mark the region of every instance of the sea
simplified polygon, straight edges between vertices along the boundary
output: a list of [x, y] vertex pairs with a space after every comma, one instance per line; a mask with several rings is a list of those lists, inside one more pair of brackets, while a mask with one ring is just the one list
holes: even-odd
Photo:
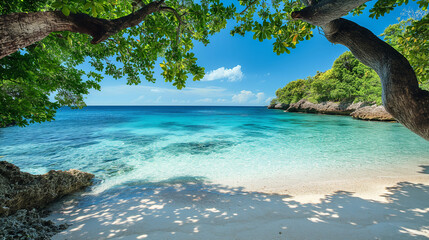
[[0, 129], [0, 160], [8, 161], [20, 167], [22, 171], [38, 174], [43, 174], [52, 169], [59, 170], [77, 169], [95, 174], [95, 184], [92, 188], [92, 193], [101, 193], [112, 188], [139, 184], [160, 183], [194, 180], [211, 183], [245, 187], [248, 182], [280, 177], [285, 180], [306, 180], [321, 173], [334, 173], [347, 176], [355, 172], [381, 175], [394, 172], [408, 166], [427, 166], [429, 162], [429, 142], [416, 135], [398, 123], [392, 122], [360, 121], [347, 116], [288, 113], [278, 110], [269, 110], [263, 107], [167, 106], [91, 106], [78, 110], [63, 108], [59, 109], [54, 121], [30, 125], [26, 127], [11, 127]]

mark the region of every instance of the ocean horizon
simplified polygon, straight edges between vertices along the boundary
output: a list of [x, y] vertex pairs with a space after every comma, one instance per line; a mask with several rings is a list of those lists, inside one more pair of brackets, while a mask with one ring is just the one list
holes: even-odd
[[369, 236], [380, 236], [390, 239], [402, 239], [412, 236], [422, 240], [426, 236], [429, 156], [429, 143], [398, 123], [361, 121], [345, 116], [291, 113], [259, 107], [165, 106], [93, 106], [78, 110], [63, 108], [58, 111], [55, 121], [23, 127], [11, 127], [0, 129], [0, 157], [18, 166], [23, 171], [42, 175], [52, 169], [59, 170], [77, 169], [95, 174], [93, 186], [63, 198], [49, 207], [51, 214], [46, 218], [57, 223], [72, 224], [67, 229], [55, 235], [53, 239], [222, 239], [228, 237], [239, 239], [314, 239], [314, 235], [326, 239], [365, 239]]
[[[11, 127], [0, 130], [0, 154], [3, 159], [19, 166], [21, 170], [36, 174], [42, 174], [52, 169], [60, 170], [77, 169], [95, 174], [97, 181], [92, 191], [96, 194], [112, 188], [129, 184], [161, 182], [179, 178], [197, 178], [210, 183], [246, 187], [252, 190], [277, 192], [276, 185], [299, 183], [304, 178], [308, 181], [332, 181], [350, 173], [357, 178], [378, 175], [404, 174], [420, 165], [425, 164], [429, 158], [429, 143], [409, 131], [398, 123], [361, 121], [345, 116], [287, 113], [277, 110], [269, 110], [264, 107], [240, 106], [89, 106], [79, 110], [64, 108], [59, 109], [55, 121], [31, 125], [25, 128]], [[272, 178], [277, 178], [277, 184], [272, 184]]]

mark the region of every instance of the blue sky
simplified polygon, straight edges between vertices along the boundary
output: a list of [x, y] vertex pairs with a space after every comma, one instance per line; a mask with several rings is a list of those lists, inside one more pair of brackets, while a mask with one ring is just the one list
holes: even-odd
[[[144, 80], [137, 86], [128, 86], [125, 79], [114, 80], [107, 75], [101, 84], [101, 91], [92, 91], [86, 98], [86, 104], [91, 105], [199, 105], [232, 106], [260, 106], [267, 105], [271, 99], [275, 97], [275, 91], [291, 81], [313, 75], [318, 71], [325, 71], [329, 69], [337, 57], [347, 50], [344, 46], [330, 44], [316, 28], [313, 39], [299, 43], [296, 49], [292, 49], [291, 54], [276, 55], [272, 50], [272, 41], [260, 42], [252, 39], [252, 34], [248, 34], [244, 37], [238, 36], [232, 37], [229, 33], [235, 22], [231, 21], [225, 29], [210, 38], [211, 43], [207, 46], [197, 43], [193, 51], [198, 59], [198, 64], [206, 68], [206, 75], [203, 81], [194, 82], [191, 80], [187, 82], [187, 87], [179, 91], [170, 83], [165, 83], [161, 76], [159, 66], [155, 70], [157, 83], [151, 83]], [[369, 29], [379, 36], [387, 26], [398, 22], [398, 18], [407, 18], [407, 12], [418, 9], [415, 3], [399, 7], [389, 14], [377, 20], [369, 18], [367, 10], [363, 15], [347, 18]]]

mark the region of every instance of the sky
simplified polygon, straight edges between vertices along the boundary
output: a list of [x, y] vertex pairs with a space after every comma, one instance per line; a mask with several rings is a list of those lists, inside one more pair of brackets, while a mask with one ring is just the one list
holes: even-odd
[[[190, 78], [184, 89], [178, 90], [170, 83], [166, 83], [160, 74], [161, 70], [158, 65], [155, 70], [156, 83], [147, 82], [143, 78], [141, 84], [132, 86], [126, 85], [126, 79], [115, 80], [108, 76], [101, 82], [101, 91], [92, 90], [86, 97], [87, 106], [96, 105], [185, 105], [208, 106], [266, 106], [275, 95], [275, 91], [292, 81], [315, 75], [317, 71], [326, 71], [331, 67], [335, 59], [348, 49], [344, 46], [331, 44], [318, 29], [314, 29], [314, 38], [298, 44], [296, 49], [292, 49], [290, 54], [276, 55], [272, 49], [272, 41], [267, 40], [263, 42], [253, 40], [252, 35], [248, 33], [245, 37], [237, 36], [232, 37], [229, 32], [236, 21], [230, 21], [225, 29], [210, 38], [210, 44], [206, 46], [197, 42], [193, 50], [198, 60], [198, 64], [206, 69], [206, 75], [203, 80], [194, 82]], [[378, 19], [372, 19], [368, 17], [368, 9], [360, 16], [348, 16], [344, 17], [372, 30], [371, 31], [379, 36], [388, 25], [397, 23], [399, 18], [408, 19], [408, 12], [418, 9], [416, 4], [412, 3], [397, 8], [387, 15]]]

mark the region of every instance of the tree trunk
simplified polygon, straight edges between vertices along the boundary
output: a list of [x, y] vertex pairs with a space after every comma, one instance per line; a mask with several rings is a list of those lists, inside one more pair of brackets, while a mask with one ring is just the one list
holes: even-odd
[[333, 43], [338, 43], [348, 47], [351, 51], [361, 62], [375, 70], [381, 79], [382, 87], [382, 96], [383, 104], [388, 112], [398, 120], [402, 124], [427, 140], [429, 140], [429, 92], [419, 88], [418, 82], [415, 73], [406, 58], [389, 45], [380, 39], [367, 29], [362, 27], [355, 23], [344, 19], [337, 19], [329, 23], [323, 27], [327, 39]]
[[116, 19], [111, 20], [95, 18], [85, 14], [71, 14], [67, 16], [58, 11], [50, 12], [14, 13], [0, 16], [0, 58], [4, 57], [43, 39], [51, 33], [59, 31], [67, 31], [87, 34], [93, 37], [91, 43], [96, 44], [106, 39], [116, 33], [122, 30], [139, 24], [150, 14], [160, 11], [161, 5], [164, 1], [155, 1], [144, 6], [139, 10], [126, 16]]
[[355, 1], [355, 5], [352, 0], [325, 0], [318, 4], [307, 7], [300, 11], [294, 12], [290, 15], [295, 19], [299, 19], [323, 28], [326, 37], [330, 42], [348, 47], [351, 51], [361, 62], [375, 70], [381, 79], [382, 87], [382, 96], [383, 104], [388, 112], [406, 127], [427, 140], [429, 140], [429, 92], [419, 88], [417, 78], [414, 71], [406, 58], [389, 45], [380, 39], [367, 29], [351, 21], [339, 18], [341, 14], [334, 14], [339, 7], [343, 15], [345, 15], [354, 8], [367, 1], [364, 0]]

